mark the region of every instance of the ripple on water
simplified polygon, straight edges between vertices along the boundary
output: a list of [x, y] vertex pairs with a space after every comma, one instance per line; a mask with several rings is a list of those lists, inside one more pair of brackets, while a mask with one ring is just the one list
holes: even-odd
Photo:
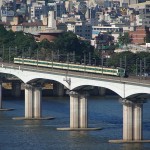
[[[42, 104], [43, 114], [45, 116], [50, 116], [57, 117], [53, 120], [28, 121], [26, 120], [11, 120], [12, 117], [20, 116], [24, 116], [24, 101], [12, 100], [6, 100], [5, 107], [17, 108], [13, 111], [9, 112], [0, 112], [0, 150], [150, 150], [150, 144], [135, 145], [131, 144], [130, 145], [120, 144], [112, 144], [108, 143], [108, 140], [113, 139], [122, 139], [122, 105], [118, 102], [118, 98], [108, 97], [110, 98], [90, 98], [88, 110], [89, 114], [89, 127], [103, 127], [103, 130], [91, 131], [57, 131], [56, 128], [59, 127], [69, 127], [69, 102], [68, 98], [59, 98], [55, 99], [51, 98], [47, 100], [43, 100]], [[144, 120], [143, 124], [144, 132], [144, 136], [146, 139], [150, 139], [150, 118], [149, 113], [150, 103], [148, 102], [144, 108]]]

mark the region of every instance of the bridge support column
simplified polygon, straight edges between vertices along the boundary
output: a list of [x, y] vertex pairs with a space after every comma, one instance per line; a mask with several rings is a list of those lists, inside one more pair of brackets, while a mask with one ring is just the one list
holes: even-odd
[[142, 127], [143, 113], [143, 103], [137, 103], [139, 102], [135, 103], [133, 108], [134, 116], [134, 129], [133, 134], [134, 132], [133, 137], [133, 139], [136, 140], [142, 140], [143, 136], [142, 138]]
[[32, 90], [33, 92], [33, 87], [31, 85], [27, 84], [26, 83], [25, 90], [25, 118], [31, 119], [32, 117], [33, 119], [33, 93]]
[[85, 92], [84, 94], [80, 94], [79, 96], [79, 100], [80, 112], [80, 123], [79, 127], [82, 128], [87, 128], [88, 126], [88, 119], [87, 104], [87, 95]]
[[123, 104], [123, 140], [132, 140], [133, 138], [133, 113], [132, 106], [132, 102], [128, 101], [124, 101]]
[[98, 87], [100, 97], [101, 96], [105, 96], [106, 92], [106, 88], [100, 87]]
[[12, 96], [16, 97], [20, 97], [21, 93], [21, 82], [17, 81], [13, 82], [12, 83]]
[[74, 130], [72, 131], [77, 130], [77, 131], [81, 130], [85, 130], [88, 131], [95, 130], [99, 130], [102, 128], [88, 128], [88, 109], [87, 96], [87, 92], [83, 92], [79, 93], [75, 91], [71, 91], [69, 92], [70, 98], [70, 128], [57, 128], [57, 130], [70, 130], [68, 131]]
[[34, 86], [27, 84], [25, 86], [25, 117], [17, 117], [12, 119], [23, 120], [21, 119], [25, 120], [23, 119], [28, 120], [44, 120], [55, 119], [52, 117], [41, 117], [41, 87], [37, 86]]
[[64, 85], [61, 84], [57, 82], [54, 82], [53, 85], [53, 92], [54, 96], [63, 96], [64, 94]]
[[142, 140], [143, 136], [142, 138], [142, 117], [143, 103], [146, 101], [142, 100], [134, 100], [130, 101], [125, 99], [125, 100], [121, 101], [123, 102], [123, 140], [133, 141], [136, 140]]
[[88, 126], [88, 122], [87, 107], [87, 95], [86, 93], [78, 94], [77, 92], [71, 91], [70, 94], [70, 128], [87, 128]]
[[78, 128], [79, 126], [79, 104], [78, 93], [73, 91], [71, 91], [70, 94], [70, 128]]
[[2, 101], [2, 82], [0, 80], [0, 111], [6, 111], [15, 110], [12, 108], [3, 108]]
[[34, 118], [41, 118], [41, 88], [39, 87], [34, 87], [33, 91], [34, 95], [33, 99], [34, 101]]

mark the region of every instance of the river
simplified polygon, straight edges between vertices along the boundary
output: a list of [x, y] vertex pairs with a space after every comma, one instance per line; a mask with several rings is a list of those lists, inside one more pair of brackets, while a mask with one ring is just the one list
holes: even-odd
[[[54, 120], [13, 120], [12, 117], [19, 117], [24, 116], [24, 100], [22, 99], [5, 98], [3, 102], [3, 107], [8, 108], [13, 108], [16, 110], [10, 111], [0, 111], [0, 150], [150, 150], [150, 144], [114, 144], [108, 143], [108, 140], [117, 139], [122, 139], [122, 104], [118, 101], [118, 97], [113, 97], [109, 96], [107, 97], [89, 97], [88, 102], [89, 123], [89, 127], [102, 127], [102, 130], [90, 131], [57, 131], [56, 128], [61, 127], [69, 127], [69, 97], [63, 97], [55, 98], [57, 97], [43, 98], [42, 101], [42, 115], [45, 117], [55, 117]], [[150, 100], [144, 104], [143, 115], [143, 135], [144, 139], [150, 139]]]

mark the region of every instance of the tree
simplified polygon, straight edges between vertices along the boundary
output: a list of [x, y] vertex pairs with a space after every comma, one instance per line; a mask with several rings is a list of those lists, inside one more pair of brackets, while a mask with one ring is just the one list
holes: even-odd
[[126, 45], [130, 43], [131, 43], [131, 39], [129, 34], [130, 33], [126, 32], [124, 34], [124, 44]]
[[119, 33], [118, 40], [119, 46], [122, 46], [123, 44], [123, 37], [122, 33]]
[[[114, 53], [109, 60], [108, 64], [110, 65], [108, 66], [123, 67], [125, 68], [126, 67], [130, 68], [132, 63], [133, 65], [135, 63], [136, 55], [134, 53], [130, 52], [124, 52], [120, 53]], [[120, 66], [121, 65], [123, 66]]]
[[21, 31], [17, 32], [15, 32], [15, 37], [14, 44], [20, 49], [24, 48], [25, 49], [29, 49], [27, 48], [31, 47], [31, 49], [36, 49], [37, 47], [37, 43], [35, 41], [34, 37], [32, 35], [26, 34], [25, 34]]
[[66, 32], [59, 36], [54, 42], [55, 46], [55, 50], [59, 50], [60, 53], [64, 53], [66, 54], [71, 52], [71, 53], [75, 52], [77, 62], [78, 61], [79, 61], [84, 58], [84, 54], [89, 54], [89, 52], [94, 53], [94, 50], [93, 45], [92, 47], [88, 41], [86, 41], [82, 40], [77, 37], [77, 35], [70, 31], [68, 32]]
[[60, 50], [62, 52], [79, 51], [78, 50], [80, 43], [79, 45], [79, 41], [77, 37], [73, 32], [69, 31], [70, 32], [66, 32], [61, 35], [54, 41], [56, 49]]
[[146, 43], [150, 43], [150, 32], [146, 34], [145, 41]]
[[18, 51], [17, 49], [17, 55], [22, 55], [26, 56], [31, 57], [32, 54], [33, 56], [35, 52], [38, 47], [38, 45], [35, 40], [33, 36], [29, 34], [25, 34], [24, 32], [20, 31], [19, 32], [15, 32], [13, 44], [13, 47], [17, 47]]
[[55, 53], [59, 51], [59, 53], [67, 56], [68, 53], [75, 53], [76, 59], [77, 61], [81, 61], [81, 59], [83, 59], [85, 55], [90, 56], [94, 55], [94, 47], [90, 45], [90, 42], [78, 38], [77, 35], [70, 31], [71, 32], [65, 32], [61, 35], [53, 42], [49, 42], [48, 40], [44, 40], [40, 42], [37, 43], [32, 35], [28, 34], [23, 33], [25, 32], [19, 31], [20, 32], [7, 31], [1, 24], [0, 29], [0, 44], [2, 45], [1, 49], [5, 48], [5, 59], [9, 59], [10, 49], [11, 51], [11, 55], [12, 57], [15, 52], [15, 55], [20, 56], [28, 57], [32, 57], [36, 58], [38, 52], [38, 57], [44, 59], [50, 59], [50, 58], [52, 55], [52, 51]]
[[131, 43], [131, 38], [128, 32], [125, 32], [123, 36], [120, 32], [118, 39], [119, 45], [126, 45], [130, 43]]

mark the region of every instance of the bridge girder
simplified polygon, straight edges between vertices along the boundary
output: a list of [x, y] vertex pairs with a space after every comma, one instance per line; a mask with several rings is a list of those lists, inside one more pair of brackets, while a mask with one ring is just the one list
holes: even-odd
[[[126, 82], [119, 80], [107, 79], [99, 78], [92, 78], [81, 76], [79, 77], [74, 75], [68, 76], [64, 75], [66, 74], [57, 73], [47, 72], [43, 72], [36, 70], [33, 71], [25, 69], [19, 69], [21, 68], [16, 69], [10, 68], [0, 67], [0, 72], [3, 73], [11, 74], [16, 76], [25, 83], [27, 83], [31, 81], [31, 80], [40, 79], [38, 78], [42, 79], [53, 80], [58, 82], [64, 85], [67, 89], [72, 90], [82, 86], [94, 86], [106, 88], [111, 90], [118, 94], [121, 98], [127, 98], [137, 94], [150, 94], [150, 85], [145, 84], [135, 83]], [[68, 81], [70, 82], [67, 82]]]

